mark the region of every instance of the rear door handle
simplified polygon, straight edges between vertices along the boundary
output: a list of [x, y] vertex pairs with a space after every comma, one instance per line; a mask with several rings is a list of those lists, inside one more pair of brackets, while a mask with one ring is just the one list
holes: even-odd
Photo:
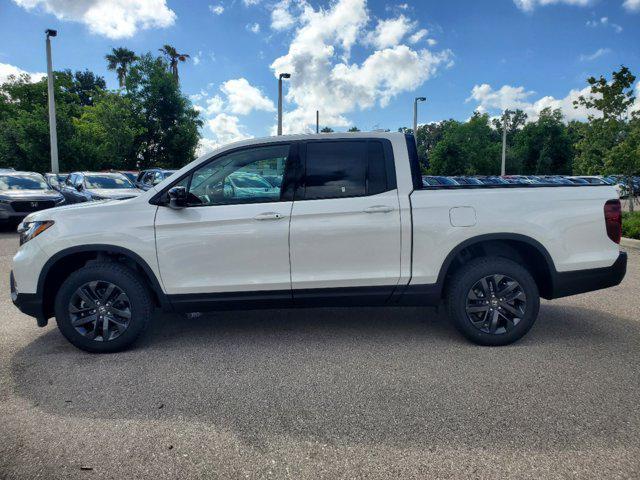
[[265, 221], [263, 220], [278, 220], [284, 218], [284, 215], [281, 214], [276, 212], [267, 212], [256, 215], [253, 220]]
[[365, 209], [364, 212], [367, 213], [388, 213], [393, 211], [394, 209], [393, 207], [382, 205], [375, 205], [377, 206], [372, 206]]

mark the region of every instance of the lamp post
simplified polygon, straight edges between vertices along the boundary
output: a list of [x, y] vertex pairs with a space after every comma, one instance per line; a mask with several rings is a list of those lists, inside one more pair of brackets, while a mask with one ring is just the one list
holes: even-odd
[[501, 172], [501, 176], [505, 176], [506, 172], [506, 142], [507, 138], [508, 118], [510, 111], [505, 109], [503, 116], [503, 121], [502, 144], [502, 151]]
[[278, 80], [278, 124], [277, 135], [282, 135], [282, 79], [288, 79], [292, 76], [288, 73], [280, 73]]
[[413, 120], [413, 134], [417, 144], [417, 142], [417, 108], [418, 102], [422, 102], [426, 101], [426, 97], [417, 97], [414, 99]]
[[46, 37], [46, 49], [47, 63], [48, 85], [48, 103], [49, 119], [50, 141], [51, 171], [53, 173], [59, 173], [59, 169], [57, 143], [57, 134], [56, 117], [54, 91], [54, 81], [52, 65], [51, 46], [50, 37], [54, 37], [57, 36], [57, 30], [48, 29], [45, 31]]

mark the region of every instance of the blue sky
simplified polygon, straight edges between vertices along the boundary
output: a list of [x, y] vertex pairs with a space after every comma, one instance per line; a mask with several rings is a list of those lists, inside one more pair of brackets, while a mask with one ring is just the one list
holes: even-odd
[[355, 124], [362, 129], [409, 127], [413, 97], [421, 94], [429, 100], [420, 106], [420, 123], [450, 118], [466, 119], [477, 109], [495, 114], [503, 108], [523, 108], [533, 119], [544, 106], [561, 107], [569, 118], [582, 118], [587, 112], [572, 110], [571, 101], [585, 86], [586, 76], [607, 74], [623, 63], [640, 77], [640, 0], [466, 0], [430, 1], [402, 0], [395, 2], [372, 0], [216, 0], [212, 1], [138, 0], [0, 0], [0, 79], [17, 69], [29, 72], [45, 72], [44, 29], [55, 28], [61, 33], [54, 41], [54, 68], [89, 69], [105, 77], [110, 88], [117, 88], [115, 74], [107, 71], [104, 56], [112, 47], [125, 46], [137, 52], [155, 52], [167, 42], [193, 58], [180, 67], [182, 87], [202, 112], [206, 124], [203, 130], [205, 147], [248, 136], [266, 136], [274, 131], [277, 94], [276, 72], [286, 70], [295, 75], [286, 86], [285, 129], [294, 133], [306, 130], [315, 120], [315, 108], [321, 111], [321, 124], [341, 130]]

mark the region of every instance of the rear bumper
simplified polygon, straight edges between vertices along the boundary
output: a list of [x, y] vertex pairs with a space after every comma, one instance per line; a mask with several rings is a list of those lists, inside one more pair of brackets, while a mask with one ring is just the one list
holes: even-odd
[[612, 266], [608, 267], [593, 269], [564, 272], [558, 272], [554, 275], [552, 293], [549, 299], [564, 297], [587, 292], [611, 287], [620, 284], [626, 273], [627, 259], [627, 254], [624, 252], [620, 252], [618, 257]]
[[43, 312], [43, 302], [40, 295], [36, 294], [19, 293], [16, 284], [13, 273], [12, 271], [10, 274], [10, 279], [11, 299], [14, 305], [23, 313], [36, 318], [38, 326], [43, 327], [47, 325], [48, 321]]

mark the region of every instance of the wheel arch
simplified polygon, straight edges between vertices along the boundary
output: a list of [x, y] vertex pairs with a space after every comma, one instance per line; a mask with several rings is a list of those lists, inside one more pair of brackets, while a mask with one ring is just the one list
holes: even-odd
[[471, 259], [486, 256], [497, 256], [517, 261], [527, 268], [534, 277], [542, 298], [553, 298], [554, 280], [557, 273], [553, 260], [547, 249], [538, 241], [525, 235], [510, 233], [495, 233], [476, 236], [462, 242], [452, 249], [443, 262], [438, 275], [437, 284], [441, 286], [441, 295], [446, 292], [448, 279], [463, 265]]
[[44, 318], [51, 318], [53, 314], [53, 306], [57, 290], [53, 286], [58, 285], [72, 273], [92, 261], [112, 261], [123, 263], [139, 273], [146, 282], [156, 304], [165, 310], [171, 310], [171, 305], [154, 272], [145, 260], [134, 252], [123, 247], [105, 244], [90, 244], [68, 248], [58, 252], [47, 261], [42, 269], [38, 279], [37, 294], [42, 300]]

